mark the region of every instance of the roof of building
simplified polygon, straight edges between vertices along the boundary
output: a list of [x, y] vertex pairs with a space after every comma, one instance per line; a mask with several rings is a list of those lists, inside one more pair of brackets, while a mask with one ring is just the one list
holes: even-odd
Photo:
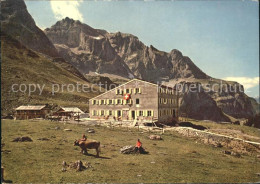
[[28, 105], [26, 106], [20, 106], [14, 110], [41, 110], [47, 106], [45, 105]]
[[62, 112], [67, 112], [80, 113], [80, 114], [84, 113], [82, 110], [77, 107], [62, 107], [60, 108], [64, 111]]
[[114, 90], [119, 88], [133, 81], [139, 81], [152, 85], [159, 87], [165, 88], [172, 89], [174, 90], [175, 89], [164, 85], [162, 85], [151, 82], [143, 80], [143, 79], [136, 78], [134, 79], [133, 79], [116, 87], [101, 94], [97, 96], [90, 99], [90, 100], [93, 99], [94, 99], [107, 93]]

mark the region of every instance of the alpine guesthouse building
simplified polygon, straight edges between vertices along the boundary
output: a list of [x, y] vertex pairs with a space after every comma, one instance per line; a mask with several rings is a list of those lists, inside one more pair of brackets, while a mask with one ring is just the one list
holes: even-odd
[[174, 120], [178, 122], [178, 95], [174, 89], [166, 86], [160, 86], [157, 84], [137, 79], [134, 79], [130, 81], [104, 93], [91, 99], [89, 105], [90, 118], [95, 119], [106, 119], [127, 120], [150, 121], [166, 123]]

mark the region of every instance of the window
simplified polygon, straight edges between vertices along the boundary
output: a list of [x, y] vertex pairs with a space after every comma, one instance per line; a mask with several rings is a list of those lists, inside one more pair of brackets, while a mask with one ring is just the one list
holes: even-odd
[[93, 103], [91, 104], [95, 105], [96, 104], [96, 100], [93, 100]]
[[117, 99], [117, 104], [121, 104], [121, 99]]
[[97, 114], [96, 110], [94, 110], [93, 113], [94, 116], [98, 115]]
[[121, 116], [121, 111], [119, 110], [117, 111], [118, 117]]
[[112, 116], [112, 110], [109, 110], [109, 116]]
[[148, 110], [147, 112], [147, 116], [152, 116], [152, 111]]
[[100, 105], [104, 105], [104, 100], [101, 100], [101, 101]]
[[176, 113], [174, 109], [173, 110], [173, 117], [176, 117]]
[[140, 92], [139, 88], [136, 88], [135, 91], [135, 93], [139, 93]]
[[139, 116], [143, 116], [143, 111], [139, 111]]
[[113, 101], [111, 100], [109, 100], [109, 104], [113, 104]]
[[126, 89], [126, 90], [127, 95], [130, 91], [129, 89]]
[[117, 89], [116, 92], [116, 94], [121, 94], [121, 89]]
[[104, 110], [101, 110], [101, 116], [105, 115], [104, 114]]
[[136, 103], [137, 105], [141, 102], [140, 101], [139, 99], [136, 99]]

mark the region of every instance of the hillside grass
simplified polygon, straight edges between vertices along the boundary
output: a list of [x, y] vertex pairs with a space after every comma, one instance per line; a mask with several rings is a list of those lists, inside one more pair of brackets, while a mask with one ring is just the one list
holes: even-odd
[[[53, 84], [57, 84], [61, 87], [64, 83], [66, 85], [73, 84], [75, 87], [77, 83], [91, 86], [92, 84], [87, 82], [61, 67], [61, 64], [56, 63], [49, 59], [24, 47], [17, 41], [11, 38], [3, 36], [1, 40], [2, 47], [1, 48], [2, 53], [1, 74], [1, 97], [2, 101], [1, 104], [2, 108], [1, 111], [2, 115], [13, 112], [13, 109], [21, 105], [34, 104], [44, 104], [48, 103], [51, 104], [56, 103], [57, 105], [68, 106], [76, 106], [85, 110], [89, 109], [87, 103], [89, 98], [92, 98], [100, 93], [97, 86], [93, 88], [96, 92], [89, 90], [89, 92], [83, 92], [82, 88], [80, 92], [74, 91], [72, 92], [65, 87], [63, 93], [61, 90], [53, 95], [52, 92], [52, 88]], [[43, 92], [40, 96], [40, 92], [38, 89], [29, 96], [27, 91], [26, 93], [20, 92], [12, 92], [11, 89], [13, 84], [27, 84], [25, 85], [34, 84], [45, 85]]]
[[[199, 125], [201, 125], [207, 128], [209, 131], [213, 129], [219, 129], [231, 130], [240, 131], [241, 133], [260, 138], [260, 129], [248, 126], [239, 125], [231, 124], [222, 124], [214, 122], [206, 121], [197, 120], [185, 118], [185, 120], [189, 121], [194, 124]], [[239, 138], [239, 135], [238, 136]]]
[[[260, 179], [255, 173], [259, 172], [260, 165], [254, 153], [252, 156], [244, 155], [240, 158], [223, 154], [224, 148], [217, 148], [201, 143], [194, 139], [190, 139], [173, 132], [162, 135], [163, 141], [154, 141], [148, 139], [148, 133], [140, 132], [135, 129], [118, 128], [112, 129], [104, 127], [91, 127], [97, 131], [93, 134], [87, 134], [88, 138], [100, 141], [102, 146], [101, 151], [101, 158], [96, 158], [93, 156], [85, 156], [80, 153], [80, 148], [73, 145], [74, 140], [80, 138], [89, 126], [46, 121], [26, 120], [22, 121], [8, 120], [2, 120], [2, 142], [4, 146], [2, 150], [2, 165], [5, 169], [4, 178], [15, 183], [87, 183], [116, 183], [172, 183], [176, 182], [181, 183], [185, 182], [206, 183], [219, 183], [256, 182]], [[134, 145], [138, 137], [140, 138], [149, 155], [125, 155], [119, 153], [120, 148], [126, 145]], [[66, 172], [61, 172], [63, 160], [68, 163], [77, 161], [80, 160], [84, 163], [88, 162], [94, 167], [81, 172], [77, 172], [71, 169]], [[34, 142], [10, 142], [15, 138], [19, 136], [28, 136], [32, 138]], [[45, 138], [51, 139], [48, 141], [41, 141], [36, 139]], [[95, 154], [95, 150], [90, 150], [89, 153]], [[64, 131], [64, 129], [71, 129], [71, 132]], [[55, 130], [55, 127], [60, 127], [60, 130]]]

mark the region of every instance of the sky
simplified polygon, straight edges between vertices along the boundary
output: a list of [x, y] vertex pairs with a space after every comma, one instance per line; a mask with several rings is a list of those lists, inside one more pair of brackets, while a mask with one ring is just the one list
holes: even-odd
[[204, 0], [192, 1], [153, 1], [149, 0], [143, 1], [98, 1], [76, 0], [64, 1], [60, 0], [40, 1], [34, 1], [26, 0], [27, 9], [34, 19], [37, 25], [42, 29], [50, 27], [62, 18], [69, 17], [87, 24], [93, 28], [104, 29], [110, 32], [119, 32], [130, 33], [138, 37], [140, 41], [147, 45], [152, 45], [160, 50], [168, 52], [174, 49], [178, 49], [186, 56], [190, 57], [193, 62], [203, 71], [212, 77], [227, 80], [236, 81], [244, 85], [247, 94], [252, 97], [259, 97], [259, 16], [258, 12], [260, 3], [256, 0], [248, 0], [208, 1]]

